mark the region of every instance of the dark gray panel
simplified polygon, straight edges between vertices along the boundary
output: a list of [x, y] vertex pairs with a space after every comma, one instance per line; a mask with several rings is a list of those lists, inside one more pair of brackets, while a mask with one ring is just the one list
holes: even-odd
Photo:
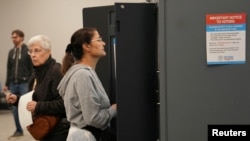
[[[160, 57], [165, 64], [159, 68], [164, 68], [164, 85], [165, 87], [161, 93], [165, 99], [163, 100], [167, 114], [166, 122], [164, 126], [166, 127], [166, 136], [169, 141], [207, 141], [207, 124], [250, 124], [250, 113], [248, 108], [250, 107], [250, 86], [250, 67], [249, 63], [250, 59], [248, 54], [250, 54], [249, 45], [249, 36], [246, 36], [246, 45], [247, 63], [243, 65], [228, 65], [206, 66], [206, 30], [205, 15], [216, 13], [233, 13], [244, 12], [250, 15], [250, 8], [249, 10], [250, 1], [245, 1], [223, 0], [219, 1], [215, 0], [205, 1], [192, 0], [188, 1], [178, 0], [169, 0], [165, 2], [164, 9], [164, 23], [160, 28], [164, 28], [164, 37], [160, 37], [163, 44], [160, 48], [164, 48], [164, 56]], [[247, 26], [247, 34], [250, 29]], [[246, 22], [249, 23], [249, 17]]]

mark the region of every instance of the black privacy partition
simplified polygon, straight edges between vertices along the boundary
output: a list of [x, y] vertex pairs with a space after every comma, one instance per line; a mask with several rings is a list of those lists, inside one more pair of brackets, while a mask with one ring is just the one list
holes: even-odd
[[83, 11], [83, 26], [86, 27], [95, 27], [97, 28], [100, 35], [105, 43], [106, 43], [105, 48], [107, 55], [101, 59], [98, 63], [96, 67], [96, 71], [99, 77], [102, 82], [105, 89], [108, 95], [109, 94], [110, 95], [112, 103], [115, 101], [115, 94], [114, 96], [115, 91], [115, 87], [112, 86], [113, 80], [112, 74], [114, 73], [113, 58], [112, 44], [111, 39], [114, 35], [114, 33], [112, 29], [114, 29], [114, 20], [112, 21], [110, 20], [114, 17], [112, 13], [114, 13], [114, 6], [104, 6], [100, 7], [95, 7], [83, 8], [82, 13]]
[[106, 44], [105, 50], [107, 51], [107, 56], [101, 59], [100, 63], [97, 66], [96, 70], [103, 84], [113, 103], [116, 102], [118, 107], [118, 114], [116, 120], [112, 122], [112, 127], [116, 127], [118, 136], [118, 141], [155, 141], [159, 138], [157, 97], [156, 93], [157, 89], [157, 18], [157, 8], [155, 4], [143, 3], [116, 3], [111, 6], [94, 7], [84, 8], [83, 11], [83, 22], [84, 26], [93, 26], [97, 27]]

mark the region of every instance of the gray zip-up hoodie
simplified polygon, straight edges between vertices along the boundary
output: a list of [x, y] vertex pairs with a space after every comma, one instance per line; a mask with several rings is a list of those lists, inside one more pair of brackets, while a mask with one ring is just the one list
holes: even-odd
[[97, 128], [102, 129], [106, 128], [109, 124], [112, 118], [116, 116], [116, 109], [111, 108], [109, 99], [96, 73], [93, 69], [87, 66], [80, 64], [76, 64], [71, 67], [64, 76], [59, 85], [58, 84], [58, 89], [60, 94], [63, 98], [66, 111], [67, 118], [71, 125], [81, 128], [85, 127], [86, 125], [93, 126]]

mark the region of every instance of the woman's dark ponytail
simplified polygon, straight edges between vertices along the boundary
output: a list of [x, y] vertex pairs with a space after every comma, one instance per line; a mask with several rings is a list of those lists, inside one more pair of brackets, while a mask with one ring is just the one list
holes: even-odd
[[63, 66], [62, 64], [62, 73], [65, 74], [70, 67], [74, 64], [74, 60], [75, 60], [72, 54], [72, 47], [73, 49], [72, 44], [68, 44], [65, 51], [66, 54], [65, 55], [62, 62]]

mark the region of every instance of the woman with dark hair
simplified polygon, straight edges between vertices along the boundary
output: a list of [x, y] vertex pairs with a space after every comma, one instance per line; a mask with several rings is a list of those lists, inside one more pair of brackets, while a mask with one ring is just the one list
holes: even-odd
[[76, 136], [74, 136], [76, 132], [72, 132], [78, 129], [83, 129], [84, 133], [88, 134], [86, 138], [92, 138], [94, 134], [94, 138], [98, 141], [100, 137], [103, 130], [108, 128], [110, 124], [111, 119], [116, 116], [116, 104], [111, 105], [108, 96], [105, 91], [95, 71], [96, 64], [97, 64], [100, 58], [104, 57], [106, 53], [104, 49], [105, 44], [99, 34], [96, 28], [89, 27], [85, 27], [76, 31], [71, 38], [71, 43], [67, 46], [66, 50], [66, 54], [63, 60], [62, 72], [65, 74], [58, 87], [59, 93], [63, 97], [68, 121], [72, 124], [67, 139], [68, 141], [80, 139]]

